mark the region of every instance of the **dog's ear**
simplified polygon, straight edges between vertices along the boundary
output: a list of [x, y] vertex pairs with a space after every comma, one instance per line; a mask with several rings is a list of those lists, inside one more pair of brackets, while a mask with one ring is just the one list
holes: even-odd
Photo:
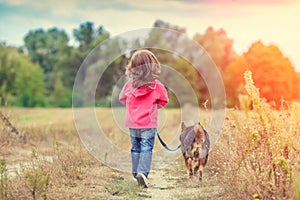
[[197, 123], [196, 125], [195, 123], [194, 130], [196, 134], [196, 141], [199, 142], [203, 143], [204, 142], [204, 138], [205, 134], [203, 129], [200, 123]]
[[186, 126], [183, 121], [181, 124], [181, 132], [183, 132], [186, 128]]

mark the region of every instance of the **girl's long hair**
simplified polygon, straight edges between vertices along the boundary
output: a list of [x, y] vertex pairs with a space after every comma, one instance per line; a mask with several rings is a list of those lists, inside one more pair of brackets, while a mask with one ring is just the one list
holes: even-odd
[[155, 81], [158, 77], [161, 71], [161, 67], [159, 62], [155, 56], [151, 51], [147, 50], [138, 50], [133, 54], [129, 63], [126, 68], [126, 75], [128, 75], [133, 81], [133, 87], [137, 88], [142, 86], [143, 85], [148, 84]]

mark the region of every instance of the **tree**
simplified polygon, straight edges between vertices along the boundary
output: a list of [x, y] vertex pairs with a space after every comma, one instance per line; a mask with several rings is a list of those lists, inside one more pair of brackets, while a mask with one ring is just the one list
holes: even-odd
[[[154, 23], [154, 27], [162, 28], [158, 30], [156, 29], [151, 31], [145, 43], [145, 46], [154, 46], [159, 49], [154, 49], [154, 52], [160, 62], [165, 65], [172, 67], [186, 79], [192, 87], [198, 99], [198, 103], [201, 104], [210, 99], [210, 103], [214, 102], [219, 104], [226, 99], [222, 99], [222, 95], [215, 95], [211, 100], [209, 92], [208, 85], [212, 88], [219, 88], [219, 85], [213, 80], [219, 80], [219, 74], [215, 73], [217, 69], [208, 54], [213, 53], [217, 54], [221, 52], [222, 57], [218, 58], [222, 64], [226, 62], [227, 63], [235, 54], [231, 48], [233, 42], [226, 37], [225, 31], [214, 32], [212, 28], [207, 30], [207, 34], [203, 35], [197, 34], [193, 40], [192, 40], [186, 36], [186, 30], [178, 26], [167, 23], [160, 20], [158, 20]], [[166, 74], [162, 77], [169, 80], [173, 78]], [[181, 94], [187, 94], [183, 92], [186, 88], [181, 88]], [[222, 90], [217, 89], [216, 93], [222, 92]], [[175, 105], [179, 102], [174, 101]], [[206, 45], [200, 45], [205, 42]], [[221, 97], [218, 99], [215, 97], [217, 96]], [[190, 100], [189, 97], [184, 99]], [[211, 52], [207, 51], [208, 48]]]
[[233, 40], [228, 38], [226, 33], [224, 29], [220, 29], [216, 31], [212, 27], [208, 27], [204, 35], [198, 33], [192, 38], [199, 43], [206, 50], [220, 70], [223, 71], [228, 64], [237, 57], [237, 54], [233, 51], [232, 47], [233, 43]]
[[244, 84], [244, 75], [243, 77], [244, 72], [248, 69], [248, 64], [245, 57], [243, 56], [239, 56], [227, 66], [223, 73], [223, 80], [225, 85], [227, 100], [227, 105], [230, 107], [234, 107], [232, 106], [238, 105], [238, 96], [245, 93]]
[[294, 84], [296, 87], [296, 93], [298, 94], [296, 99], [299, 101], [300, 101], [300, 72], [298, 72], [297, 75], [297, 79], [296, 79]]
[[[79, 44], [78, 48], [73, 47], [69, 47], [65, 49], [65, 51], [61, 53], [60, 58], [56, 63], [50, 77], [50, 83], [53, 87], [53, 94], [51, 94], [51, 98], [53, 103], [60, 106], [66, 107], [68, 102], [71, 107], [71, 96], [70, 94], [74, 84], [75, 78], [80, 67], [83, 62], [92, 51], [95, 47], [103, 41], [109, 38], [109, 33], [104, 30], [103, 26], [99, 26], [97, 30], [94, 28], [94, 24], [91, 22], [87, 22], [80, 24], [79, 29], [74, 29], [73, 34], [75, 39]], [[94, 59], [89, 59], [90, 65], [96, 62], [98, 58]], [[66, 97], [62, 97], [59, 91], [65, 90]], [[82, 77], [86, 77], [86, 71], [81, 69]], [[59, 98], [64, 99], [55, 103], [54, 100]], [[67, 102], [66, 98], [70, 98]], [[58, 103], [62, 101], [65, 103]]]
[[79, 44], [79, 50], [82, 52], [91, 50], [104, 40], [109, 38], [109, 33], [105, 30], [103, 26], [99, 26], [96, 30], [94, 27], [94, 23], [87, 21], [87, 22], [80, 24], [79, 28], [73, 30], [73, 34], [75, 38], [75, 39]]
[[45, 90], [44, 76], [43, 71], [38, 64], [35, 64], [30, 61], [26, 55], [18, 52], [18, 49], [11, 47], [0, 45], [0, 84], [1, 92], [0, 90], [1, 99], [3, 100], [2, 104], [7, 102], [11, 105], [24, 106], [26, 107], [43, 106], [45, 102], [44, 94]]
[[4, 45], [0, 44], [0, 100], [1, 98], [0, 104], [4, 105], [8, 101], [8, 97], [13, 88], [13, 84], [15, 79], [16, 73], [16, 69], [15, 71], [16, 65], [16, 61], [15, 61], [11, 58], [12, 56], [13, 48], [8, 47]]
[[58, 79], [55, 83], [53, 92], [50, 95], [49, 100], [50, 105], [56, 107], [70, 107], [72, 104], [72, 94], [71, 90], [65, 87], [62, 83], [60, 79]]
[[[103, 68], [101, 60], [106, 59], [110, 57], [110, 52], [115, 50], [114, 48], [118, 49], [118, 43], [116, 47], [115, 45], [105, 47], [101, 53], [103, 55], [107, 55], [107, 57], [99, 56], [99, 49], [95, 48], [104, 41], [109, 39], [110, 35], [104, 28], [103, 26], [99, 26], [96, 30], [92, 22], [86, 22], [81, 24], [80, 24], [79, 28], [73, 30], [74, 39], [79, 43], [79, 47], [74, 51], [72, 55], [73, 59], [72, 63], [78, 67], [75, 74], [74, 71], [69, 71], [68, 73], [75, 75], [73, 79], [72, 84], [74, 83], [75, 78], [76, 74], [78, 79], [79, 77], [84, 86], [90, 88], [94, 87], [94, 81], [99, 78], [97, 72]], [[109, 94], [110, 90], [113, 86], [113, 79], [111, 79], [111, 76], [106, 74], [107, 75], [100, 77], [102, 78], [104, 77], [109, 80], [105, 82], [105, 86], [99, 81], [96, 94], [96, 99], [103, 98], [104, 96]], [[85, 90], [87, 96], [91, 95], [89, 93], [89, 89]], [[82, 63], [83, 65], [79, 71], [78, 70]]]
[[16, 105], [21, 106], [27, 107], [44, 106], [45, 104], [45, 86], [43, 70], [39, 67], [39, 65], [31, 63], [28, 58], [24, 55], [22, 55], [22, 61], [20, 61], [20, 67], [17, 74], [15, 81], [14, 86], [16, 92], [15, 97], [16, 95], [17, 99]]
[[[155, 29], [151, 30], [148, 37], [145, 42], [145, 46], [155, 47], [153, 49], [149, 49], [154, 53], [162, 65], [165, 66], [172, 67], [175, 71], [170, 70], [168, 69], [162, 70], [162, 74], [160, 76], [161, 81], [169, 88], [168, 90], [170, 98], [169, 106], [180, 106], [178, 101], [180, 98], [181, 103], [195, 103], [189, 95], [189, 92], [194, 92], [197, 98], [205, 96], [199, 94], [203, 81], [201, 77], [197, 71], [194, 67], [190, 62], [195, 59], [194, 54], [196, 52], [191, 45], [191, 41], [186, 35], [186, 29], [160, 20], [156, 20], [153, 26], [160, 29]], [[184, 77], [188, 84], [181, 84], [179, 88], [177, 83], [182, 80], [180, 76]], [[175, 95], [181, 95], [176, 97]], [[195, 99], [197, 100], [201, 101], [200, 99]], [[189, 91], [192, 89], [194, 91]], [[173, 73], [176, 72], [176, 75]]]
[[28, 52], [29, 57], [32, 62], [37, 63], [42, 67], [46, 76], [46, 80], [48, 82], [50, 74], [54, 68], [55, 64], [59, 61], [60, 57], [68, 47], [68, 42], [69, 38], [65, 32], [56, 28], [52, 28], [44, 32], [43, 28], [31, 31], [24, 37], [25, 46]]
[[[83, 77], [83, 84], [86, 92], [85, 96], [89, 98], [95, 98], [102, 101], [108, 97], [110, 98], [113, 87], [117, 82], [124, 74], [126, 65], [128, 61], [127, 55], [120, 55], [119, 52], [124, 52], [127, 46], [126, 42], [121, 38], [113, 38], [100, 49], [100, 48], [95, 49], [91, 54], [89, 54], [88, 60], [84, 63], [85, 73]], [[92, 95], [96, 92], [95, 97]], [[96, 91], [94, 91], [95, 86], [96, 87]], [[106, 101], [105, 104], [109, 104]], [[102, 75], [100, 78], [100, 73]]]
[[[197, 99], [197, 103], [201, 104], [205, 102], [209, 98], [207, 86], [197, 70], [191, 65], [191, 63], [184, 59], [180, 57], [181, 58], [178, 58], [175, 65], [174, 64], [174, 69], [182, 75], [189, 83], [191, 88], [188, 89], [192, 88], [195, 94]], [[190, 93], [186, 91], [188, 88], [181, 86], [179, 87], [178, 87], [180, 94], [182, 94], [186, 98], [185, 102], [191, 101], [191, 97], [189, 95]], [[193, 103], [195, 102], [191, 102], [189, 103]]]
[[244, 92], [243, 86], [244, 82], [241, 80], [246, 69], [249, 69], [253, 74], [253, 79], [255, 84], [260, 90], [261, 96], [269, 102], [274, 102], [275, 107], [279, 108], [281, 100], [290, 101], [299, 100], [299, 86], [294, 83], [299, 83], [299, 79], [296, 72], [289, 59], [283, 55], [277, 46], [271, 45], [266, 46], [260, 41], [259, 41], [252, 44], [248, 51], [238, 58], [229, 64], [224, 73], [224, 78], [226, 81], [226, 85], [227, 95], [229, 99], [230, 107], [238, 104], [237, 95]]

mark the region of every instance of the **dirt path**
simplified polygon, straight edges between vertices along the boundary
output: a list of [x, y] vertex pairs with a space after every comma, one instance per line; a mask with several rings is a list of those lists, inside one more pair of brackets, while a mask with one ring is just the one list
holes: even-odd
[[172, 199], [172, 194], [176, 184], [176, 180], [174, 179], [170, 179], [170, 177], [162, 171], [152, 171], [151, 174], [151, 176], [149, 176], [149, 187], [147, 190], [152, 199]]
[[197, 200], [206, 199], [222, 199], [223, 190], [218, 186], [215, 178], [208, 175], [209, 174], [204, 174], [202, 184], [196, 177], [188, 178], [185, 172], [185, 169], [181, 161], [176, 161], [172, 166], [163, 170], [157, 171], [152, 170], [149, 176], [149, 187], [146, 192], [152, 199], [157, 200], [166, 199], [170, 200], [186, 199], [193, 199]]

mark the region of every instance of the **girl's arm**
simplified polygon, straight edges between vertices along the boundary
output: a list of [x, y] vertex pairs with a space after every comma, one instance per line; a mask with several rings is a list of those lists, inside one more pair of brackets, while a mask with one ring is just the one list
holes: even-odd
[[159, 87], [159, 97], [156, 101], [158, 105], [158, 108], [162, 108], [162, 107], [166, 106], [169, 100], [168, 97], [167, 92], [164, 86], [160, 86], [162, 87]]
[[119, 99], [120, 103], [124, 104], [125, 106], [127, 97], [125, 94], [125, 89], [127, 84], [125, 84], [121, 91], [119, 95]]
[[120, 103], [124, 104], [125, 106], [126, 102], [127, 97], [126, 96], [125, 97], [123, 93], [122, 96], [120, 93], [119, 99]]

